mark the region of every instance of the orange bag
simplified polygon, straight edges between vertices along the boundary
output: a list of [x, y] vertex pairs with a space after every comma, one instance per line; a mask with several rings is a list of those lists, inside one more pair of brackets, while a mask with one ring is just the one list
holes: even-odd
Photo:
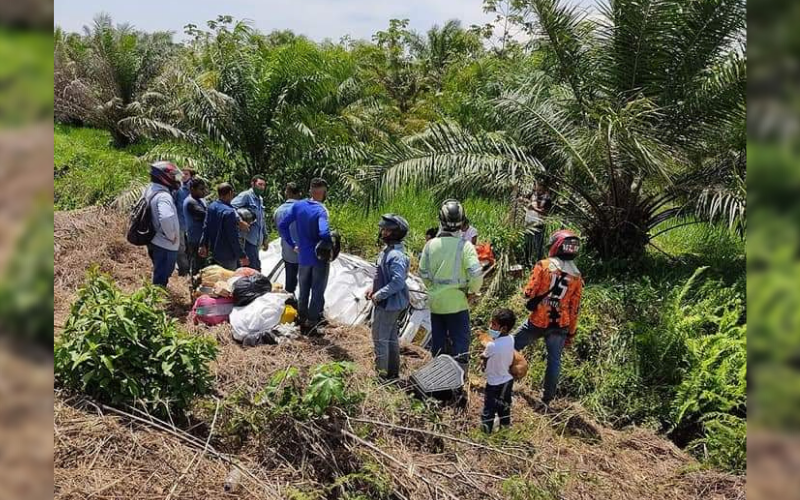
[[495, 257], [491, 248], [491, 245], [487, 242], [483, 242], [476, 245], [476, 249], [479, 261], [483, 267], [493, 265], [495, 262]]
[[[509, 368], [509, 372], [515, 380], [521, 380], [528, 374], [528, 365], [527, 361], [522, 354], [515, 350], [513, 360], [511, 365]], [[478, 339], [484, 347], [492, 340], [488, 333], [480, 331], [477, 334]]]

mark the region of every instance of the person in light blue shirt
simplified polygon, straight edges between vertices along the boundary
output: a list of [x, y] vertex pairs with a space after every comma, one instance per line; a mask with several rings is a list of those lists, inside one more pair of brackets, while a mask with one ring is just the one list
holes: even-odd
[[373, 301], [375, 305], [373, 312], [372, 333], [377, 372], [380, 377], [386, 380], [393, 380], [399, 377], [400, 360], [399, 345], [399, 330], [398, 321], [400, 314], [409, 306], [409, 291], [406, 281], [408, 275], [409, 261], [402, 242], [409, 230], [408, 222], [402, 217], [394, 214], [382, 215], [379, 225], [381, 238], [386, 245], [378, 258], [376, 275], [372, 287], [366, 294], [367, 299]]
[[266, 187], [266, 181], [261, 175], [255, 175], [251, 181], [251, 188], [241, 193], [234, 198], [231, 204], [236, 209], [248, 209], [254, 216], [254, 221], [248, 225], [242, 226], [247, 228], [244, 232], [245, 245], [244, 249], [250, 263], [249, 267], [261, 272], [261, 265], [259, 253], [264, 242], [265, 230], [265, 224], [263, 198]]
[[[299, 277], [298, 318], [307, 330], [319, 331], [318, 327], [323, 317], [325, 301], [324, 294], [327, 286], [330, 263], [319, 260], [316, 254], [317, 244], [321, 241], [332, 242], [332, 237], [328, 222], [328, 214], [323, 202], [327, 195], [327, 183], [322, 179], [316, 178], [311, 180], [310, 199], [296, 201], [289, 212], [279, 223], [279, 235], [298, 253]], [[297, 240], [292, 237], [290, 227], [296, 222]]]
[[[282, 239], [281, 243], [282, 247], [282, 258], [285, 268], [285, 290], [290, 293], [294, 294], [298, 283], [298, 275], [299, 271], [298, 254], [287, 240]], [[283, 219], [290, 213], [295, 202], [301, 199], [301, 191], [295, 183], [291, 182], [286, 185], [285, 192], [286, 201], [275, 210], [274, 217], [275, 226], [279, 227]], [[296, 222], [290, 224], [289, 232], [295, 242], [298, 239]]]

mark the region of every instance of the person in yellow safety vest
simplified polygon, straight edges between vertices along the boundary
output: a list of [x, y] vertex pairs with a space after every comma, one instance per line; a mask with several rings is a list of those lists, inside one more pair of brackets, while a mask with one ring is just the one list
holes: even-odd
[[470, 324], [468, 296], [478, 292], [483, 282], [482, 271], [475, 248], [471, 242], [463, 240], [461, 236], [461, 226], [465, 216], [463, 207], [457, 200], [451, 199], [443, 203], [439, 211], [440, 231], [437, 237], [429, 240], [424, 247], [420, 262], [419, 273], [428, 290], [432, 329], [431, 334], [430, 350], [434, 357], [442, 353], [452, 355], [465, 369], [468, 362], [468, 355], [470, 340]]

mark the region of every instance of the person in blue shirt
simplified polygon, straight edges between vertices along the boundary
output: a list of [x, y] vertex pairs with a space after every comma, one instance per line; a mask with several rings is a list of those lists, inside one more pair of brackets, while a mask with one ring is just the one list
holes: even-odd
[[241, 193], [232, 200], [232, 206], [237, 209], [247, 209], [253, 214], [255, 218], [253, 222], [249, 224], [242, 224], [245, 242], [245, 251], [250, 263], [250, 267], [261, 272], [261, 265], [259, 253], [264, 242], [265, 230], [265, 224], [263, 198], [266, 187], [266, 181], [263, 176], [255, 175], [251, 181], [251, 188]]
[[377, 258], [377, 272], [371, 289], [367, 291], [366, 297], [374, 303], [372, 326], [372, 335], [378, 376], [386, 380], [393, 380], [399, 377], [400, 360], [398, 319], [400, 315], [409, 306], [409, 291], [406, 281], [408, 275], [409, 261], [402, 242], [409, 230], [408, 222], [402, 217], [394, 214], [382, 215], [379, 225], [381, 239], [386, 245]]
[[234, 197], [234, 189], [230, 184], [224, 183], [217, 186], [218, 200], [213, 202], [208, 208], [204, 227], [200, 243], [200, 255], [203, 259], [210, 254], [213, 261], [217, 264], [229, 270], [235, 270], [240, 266], [247, 267], [249, 263], [248, 259], [239, 241], [239, 221], [231, 202]]
[[204, 198], [208, 195], [208, 190], [207, 183], [199, 177], [195, 177], [190, 182], [190, 195], [185, 199], [182, 208], [183, 216], [186, 223], [186, 240], [187, 254], [189, 261], [189, 272], [191, 276], [197, 275], [202, 268], [202, 260], [199, 255], [199, 249], [207, 212], [207, 204]]
[[[293, 295], [297, 287], [299, 271], [298, 256], [293, 247], [287, 240], [282, 239], [281, 243], [282, 247], [282, 258], [285, 268], [285, 290]], [[275, 210], [274, 217], [275, 226], [279, 227], [281, 222], [289, 213], [296, 202], [301, 199], [301, 191], [295, 183], [291, 182], [286, 185], [285, 192], [286, 201]], [[290, 233], [294, 241], [298, 240], [296, 222], [290, 225]]]
[[186, 238], [187, 225], [182, 208], [186, 199], [190, 194], [190, 184], [196, 175], [196, 171], [190, 168], [182, 168], [182, 182], [181, 187], [174, 193], [180, 230], [180, 244], [178, 254], [177, 266], [179, 276], [188, 276], [190, 269]]
[[[310, 198], [293, 203], [291, 210], [279, 223], [279, 235], [298, 253], [299, 279], [298, 317], [305, 330], [316, 330], [323, 318], [325, 300], [324, 295], [328, 280], [329, 262], [320, 261], [316, 255], [317, 244], [322, 241], [332, 242], [328, 221], [328, 213], [323, 203], [327, 196], [327, 183], [324, 179], [316, 178], [311, 181]], [[292, 223], [296, 223], [297, 237], [296, 241], [292, 236], [290, 230]]]

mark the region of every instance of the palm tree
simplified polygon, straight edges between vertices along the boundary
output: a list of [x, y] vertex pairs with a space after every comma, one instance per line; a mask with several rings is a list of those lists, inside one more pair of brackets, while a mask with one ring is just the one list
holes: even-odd
[[57, 115], [110, 131], [115, 147], [124, 147], [140, 137], [165, 134], [177, 136], [181, 133], [166, 123], [160, 115], [160, 106], [166, 99], [165, 95], [153, 91], [154, 84], [159, 77], [173, 49], [170, 33], [147, 34], [135, 31], [129, 24], [115, 25], [107, 14], [96, 16], [92, 27], [85, 27], [85, 33], [80, 42], [57, 32], [55, 65], [56, 75], [55, 103]]
[[441, 90], [444, 77], [446, 72], [451, 65], [458, 62], [476, 58], [484, 51], [480, 40], [476, 34], [462, 28], [460, 21], [454, 19], [447, 22], [442, 26], [435, 25], [429, 29], [424, 37], [413, 33], [409, 42], [412, 55], [422, 63], [421, 71], [433, 89], [437, 91]]
[[436, 124], [424, 133], [387, 146], [377, 160], [386, 167], [378, 187], [390, 191], [401, 183], [426, 181], [457, 194], [469, 191], [524, 193], [536, 178], [547, 178], [561, 195], [560, 205], [581, 228], [589, 246], [605, 258], [641, 256], [655, 227], [673, 218], [686, 216], [709, 184], [698, 172], [713, 173], [724, 177], [732, 162], [719, 162], [718, 169], [709, 169], [710, 155], [724, 154], [712, 147], [722, 132], [745, 120], [745, 54], [741, 44], [745, 20], [744, 0], [645, 0], [614, 0], [602, 7], [602, 17], [592, 21], [561, 0], [530, 0], [530, 6], [536, 18], [532, 49], [542, 60], [542, 72], [533, 72], [527, 80], [494, 100], [492, 122], [505, 124], [501, 131], [468, 133], [451, 124]]

